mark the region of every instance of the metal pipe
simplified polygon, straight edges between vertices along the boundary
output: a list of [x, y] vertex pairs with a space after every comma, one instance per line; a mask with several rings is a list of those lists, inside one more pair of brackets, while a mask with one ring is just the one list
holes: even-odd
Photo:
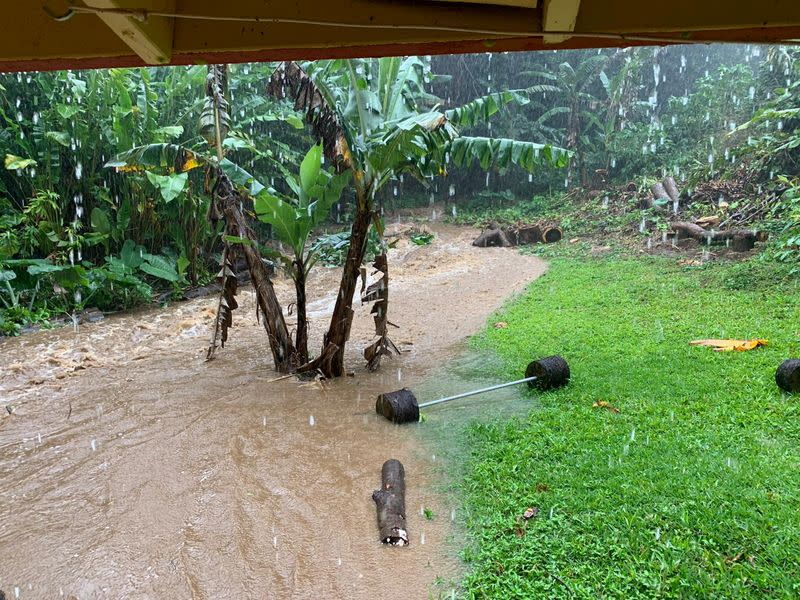
[[451, 396], [419, 404], [419, 408], [422, 408], [462, 398], [511, 386], [536, 380], [537, 376], [533, 376], [514, 381], [500, 384]]

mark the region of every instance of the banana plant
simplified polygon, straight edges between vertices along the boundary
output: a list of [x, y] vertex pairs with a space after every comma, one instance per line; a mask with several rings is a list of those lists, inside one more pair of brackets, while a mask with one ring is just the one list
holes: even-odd
[[[446, 111], [439, 110], [438, 100], [424, 89], [431, 78], [429, 62], [419, 57], [395, 58], [318, 61], [301, 65], [293, 62], [281, 63], [271, 77], [266, 91], [278, 99], [290, 99], [296, 109], [304, 112], [315, 136], [322, 141], [325, 156], [337, 171], [352, 170], [356, 202], [348, 252], [330, 325], [320, 357], [311, 366], [332, 378], [344, 374], [344, 351], [353, 316], [352, 301], [364, 256], [368, 230], [373, 223], [381, 234], [382, 226], [375, 205], [376, 193], [393, 177], [406, 172], [427, 184], [434, 176], [445, 174], [450, 159], [459, 167], [477, 160], [482, 167], [518, 165], [531, 172], [545, 165], [563, 167], [568, 163], [569, 151], [529, 141], [460, 136], [457, 126], [474, 124], [495, 115], [506, 103], [527, 101], [526, 91], [502, 92], [488, 95], [461, 107]], [[367, 351], [370, 368], [377, 367], [371, 357], [381, 357], [391, 345], [386, 336], [387, 314], [383, 309], [376, 327], [378, 350], [371, 346]], [[380, 301], [383, 307], [388, 306], [388, 286], [382, 286]], [[379, 269], [387, 279], [388, 271]]]
[[337, 174], [330, 173], [322, 168], [322, 146], [318, 143], [308, 151], [301, 163], [298, 176], [285, 177], [285, 182], [294, 194], [293, 198], [281, 195], [272, 188], [262, 190], [254, 198], [255, 211], [259, 220], [270, 225], [274, 234], [291, 249], [291, 257], [279, 256], [295, 284], [296, 294], [297, 325], [295, 347], [300, 363], [308, 363], [308, 334], [306, 285], [308, 274], [317, 261], [317, 253], [307, 246], [311, 231], [327, 219], [331, 208], [339, 199], [344, 188], [350, 181], [350, 171]]
[[585, 149], [588, 145], [588, 139], [593, 130], [603, 130], [603, 124], [595, 114], [602, 105], [602, 101], [589, 91], [590, 86], [596, 81], [608, 61], [608, 56], [600, 54], [588, 57], [575, 67], [568, 61], [561, 62], [556, 73], [548, 71], [525, 71], [522, 75], [533, 77], [540, 81], [539, 85], [546, 85], [555, 97], [559, 99], [555, 105], [541, 115], [537, 120], [537, 125], [543, 128], [550, 120], [567, 120], [563, 132], [563, 143], [575, 156], [575, 164], [570, 161], [567, 176], [568, 186], [573, 181], [576, 169], [582, 176]]

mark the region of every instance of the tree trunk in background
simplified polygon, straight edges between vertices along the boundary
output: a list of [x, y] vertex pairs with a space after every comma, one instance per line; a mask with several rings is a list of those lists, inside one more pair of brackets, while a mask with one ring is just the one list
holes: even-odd
[[360, 192], [357, 201], [357, 208], [351, 230], [350, 243], [336, 302], [328, 331], [324, 338], [323, 353], [328, 346], [335, 345], [336, 348], [327, 364], [319, 365], [325, 377], [336, 377], [344, 375], [344, 355], [346, 342], [349, 338], [353, 315], [352, 305], [353, 297], [355, 293], [366, 248], [366, 241], [372, 217], [371, 202], [365, 197], [365, 193]]
[[308, 362], [308, 325], [306, 309], [306, 283], [307, 275], [305, 270], [301, 261], [295, 261], [295, 278], [297, 321], [297, 328], [295, 342], [295, 347], [298, 364], [302, 365]]
[[[240, 244], [241, 250], [245, 257], [263, 320], [269, 339], [276, 371], [289, 374], [298, 363], [295, 349], [292, 343], [283, 315], [267, 270], [258, 251], [252, 244]], [[254, 240], [254, 236], [247, 225], [241, 209], [243, 200], [225, 174], [220, 174], [213, 190], [213, 198], [225, 219], [228, 231], [240, 238]]]

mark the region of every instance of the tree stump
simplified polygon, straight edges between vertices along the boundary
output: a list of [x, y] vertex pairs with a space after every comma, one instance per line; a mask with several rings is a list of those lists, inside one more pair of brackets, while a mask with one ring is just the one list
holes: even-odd
[[785, 391], [793, 393], [800, 392], [800, 359], [787, 359], [779, 366], [776, 372], [775, 377], [777, 385]]
[[381, 475], [382, 482], [381, 489], [373, 491], [372, 497], [376, 505], [380, 539], [382, 543], [398, 546], [405, 546], [409, 545], [405, 514], [405, 476], [403, 464], [394, 458], [383, 463]]

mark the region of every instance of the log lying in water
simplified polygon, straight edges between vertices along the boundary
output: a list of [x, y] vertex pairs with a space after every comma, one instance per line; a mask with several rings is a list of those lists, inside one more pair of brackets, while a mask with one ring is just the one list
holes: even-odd
[[409, 545], [405, 514], [405, 476], [403, 464], [394, 458], [383, 463], [381, 477], [382, 481], [381, 489], [373, 491], [372, 497], [376, 505], [380, 539], [382, 543], [398, 546], [405, 546]]
[[687, 222], [673, 222], [670, 227], [680, 236], [689, 237], [705, 244], [710, 244], [716, 242], [724, 242], [731, 239], [731, 247], [734, 251], [741, 252], [749, 250], [753, 248], [757, 240], [763, 239], [763, 234], [754, 230], [737, 230], [711, 231], [704, 229], [695, 223]]
[[776, 372], [775, 377], [777, 385], [785, 391], [795, 393], [800, 391], [800, 359], [787, 359], [779, 366]]

